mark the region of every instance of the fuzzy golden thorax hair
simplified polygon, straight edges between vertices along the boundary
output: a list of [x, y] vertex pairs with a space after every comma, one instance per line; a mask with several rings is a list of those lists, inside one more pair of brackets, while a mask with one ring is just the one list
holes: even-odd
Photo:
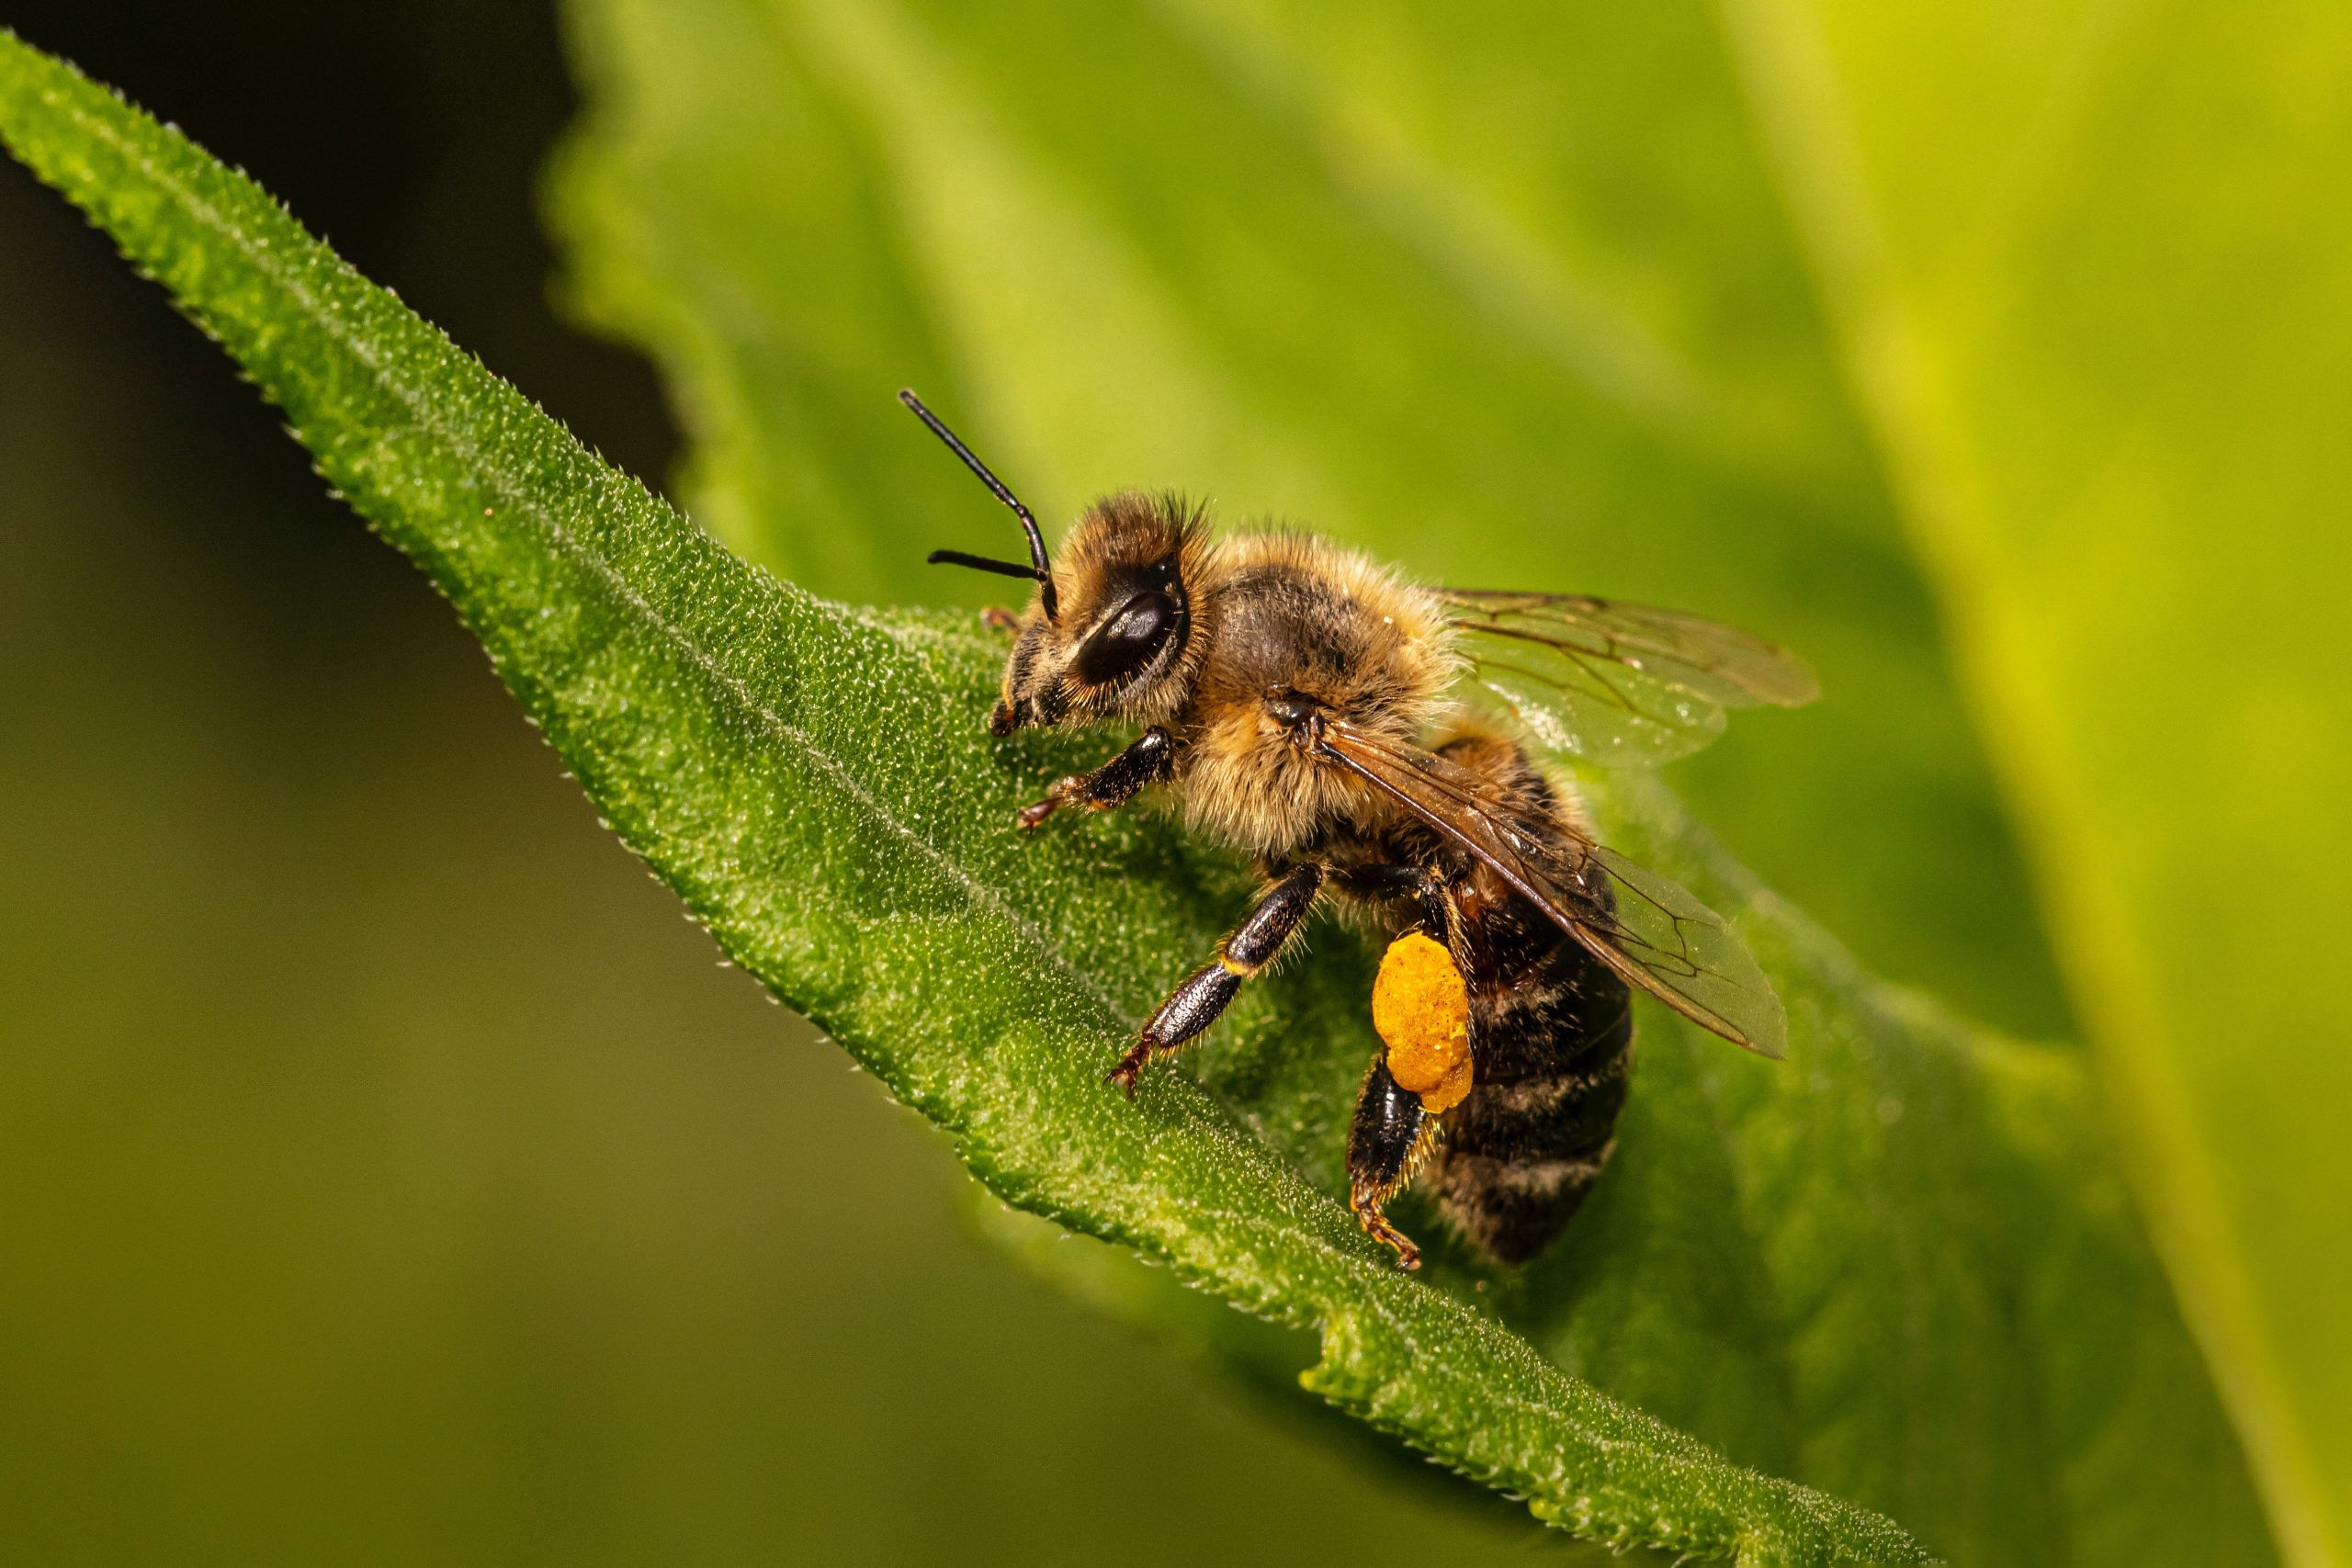
[[1176, 737], [1184, 746], [1178, 776], [1187, 817], [1196, 827], [1260, 856], [1280, 858], [1341, 820], [1365, 826], [1387, 817], [1389, 808], [1361, 779], [1307, 753], [1296, 726], [1282, 713], [1296, 697], [1369, 733], [1408, 743], [1443, 715], [1460, 663], [1445, 615], [1430, 595], [1384, 566], [1311, 535], [1254, 530], [1219, 541], [1193, 601], [1214, 614], [1215, 625]]
[[1120, 492], [1089, 509], [1060, 546], [1052, 570], [1057, 613], [1048, 617], [1041, 591], [1021, 618], [991, 728], [1001, 735], [1024, 726], [1082, 725], [1113, 718], [1167, 728], [1181, 750], [1173, 766], [1177, 786], [1194, 824], [1258, 854], [1282, 854], [1334, 820], [1377, 818], [1387, 809], [1353, 776], [1306, 755], [1295, 723], [1275, 711], [1302, 698], [1361, 728], [1408, 742], [1438, 716], [1459, 666], [1446, 616], [1430, 595], [1379, 563], [1308, 534], [1259, 528], [1213, 539], [1199, 510], [1173, 497]]

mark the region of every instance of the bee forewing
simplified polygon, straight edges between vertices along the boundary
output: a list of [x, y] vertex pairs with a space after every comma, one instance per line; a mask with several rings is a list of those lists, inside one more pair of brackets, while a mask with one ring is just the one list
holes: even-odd
[[1786, 1014], [1775, 989], [1725, 920], [1680, 886], [1596, 844], [1590, 852], [1614, 887], [1612, 919], [1603, 931], [1586, 934], [1588, 946], [1623, 978], [1647, 990], [1697, 1023], [1759, 1055], [1780, 1060], [1786, 1052]]
[[1772, 986], [1723, 919], [1687, 891], [1594, 842], [1556, 816], [1533, 817], [1465, 770], [1428, 750], [1363, 730], [1341, 720], [1325, 720], [1321, 729], [1320, 750], [1404, 810], [1483, 863], [1629, 983], [1645, 990], [1700, 1025], [1758, 1054], [1779, 1058], [1785, 1051], [1785, 1014]]

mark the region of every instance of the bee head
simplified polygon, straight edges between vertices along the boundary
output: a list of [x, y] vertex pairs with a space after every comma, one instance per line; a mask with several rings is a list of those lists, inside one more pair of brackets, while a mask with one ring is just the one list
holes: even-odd
[[1177, 498], [1120, 492], [1091, 507], [1065, 542], [1063, 569], [1053, 568], [1034, 514], [910, 389], [898, 396], [1019, 518], [1031, 557], [1027, 565], [945, 549], [933, 551], [928, 559], [1034, 581], [1037, 589], [1021, 619], [1001, 700], [989, 716], [989, 730], [1001, 737], [1021, 727], [1124, 717], [1150, 720], [1170, 716], [1181, 706], [1190, 683], [1192, 613], [1186, 581], [1200, 533], [1200, 513]]
[[1183, 706], [1194, 670], [1191, 586], [1202, 536], [1199, 513], [1174, 497], [1120, 492], [1091, 506], [1062, 544], [1062, 558], [1021, 618], [1000, 702], [989, 722], [1000, 736], [1025, 725], [1080, 724], [1114, 718], [1156, 723]]

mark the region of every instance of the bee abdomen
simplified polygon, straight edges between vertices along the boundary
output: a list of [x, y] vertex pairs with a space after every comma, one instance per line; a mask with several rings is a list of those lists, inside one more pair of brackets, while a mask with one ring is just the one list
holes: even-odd
[[1502, 1264], [1518, 1265], [1537, 1257], [1565, 1227], [1600, 1173], [1614, 1144], [1606, 1141], [1584, 1157], [1528, 1160], [1449, 1151], [1433, 1176], [1432, 1187], [1442, 1212], [1464, 1237]]
[[1480, 1076], [1470, 1095], [1445, 1118], [1445, 1150], [1428, 1184], [1447, 1219], [1473, 1243], [1503, 1263], [1521, 1263], [1543, 1251], [1574, 1216], [1611, 1154], [1616, 1120], [1626, 1098], [1632, 1060], [1632, 1020], [1624, 986], [1578, 950], [1567, 946], [1555, 955], [1547, 979], [1502, 992], [1483, 1007], [1474, 998], [1471, 1032]]

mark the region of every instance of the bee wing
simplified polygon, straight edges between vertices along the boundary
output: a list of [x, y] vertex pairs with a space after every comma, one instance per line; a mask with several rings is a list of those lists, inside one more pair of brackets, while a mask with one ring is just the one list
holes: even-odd
[[1723, 731], [1725, 709], [1760, 705], [1803, 705], [1819, 695], [1814, 672], [1798, 656], [1743, 631], [1680, 612], [1577, 595], [1441, 590], [1462, 649], [1472, 662], [1464, 694], [1483, 705], [1500, 708], [1544, 748], [1569, 758], [1614, 765], [1660, 763], [1702, 749]]
[[1468, 771], [1432, 752], [1360, 729], [1342, 720], [1324, 719], [1316, 744], [1320, 753], [1353, 773], [1422, 823], [1483, 862], [1625, 981], [1646, 991], [1696, 1023], [1760, 1055], [1779, 1058], [1785, 1051], [1786, 1016], [1771, 985], [1723, 919], [1687, 891], [1591, 840], [1552, 815], [1535, 816]]

